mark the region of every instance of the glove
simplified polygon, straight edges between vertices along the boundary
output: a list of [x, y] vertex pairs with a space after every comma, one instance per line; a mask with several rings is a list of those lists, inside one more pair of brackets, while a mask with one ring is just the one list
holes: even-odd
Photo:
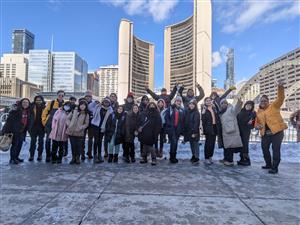
[[236, 87], [235, 86], [231, 86], [229, 89], [233, 91], [234, 90], [236, 90]]

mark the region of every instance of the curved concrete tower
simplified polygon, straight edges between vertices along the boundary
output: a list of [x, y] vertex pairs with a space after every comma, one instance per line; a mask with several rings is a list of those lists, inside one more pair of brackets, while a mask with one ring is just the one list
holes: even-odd
[[204, 89], [206, 95], [211, 94], [211, 61], [212, 41], [211, 37], [212, 31], [212, 9], [210, 0], [194, 0], [194, 12], [192, 16], [183, 21], [173, 25], [167, 26], [164, 33], [165, 37], [164, 42], [164, 86], [169, 90], [174, 86], [176, 82], [182, 83], [185, 87], [186, 92], [188, 88], [192, 88], [196, 92], [196, 83], [199, 83]]
[[154, 86], [154, 45], [151, 43], [142, 40], [133, 35], [133, 24], [130, 20], [122, 19], [120, 23], [119, 32], [119, 53], [118, 57], [119, 63], [118, 91], [118, 99], [121, 104], [122, 100], [127, 97], [128, 92], [133, 92], [136, 98], [140, 97], [145, 94], [147, 94], [145, 90], [145, 86], [147, 86], [153, 90]]

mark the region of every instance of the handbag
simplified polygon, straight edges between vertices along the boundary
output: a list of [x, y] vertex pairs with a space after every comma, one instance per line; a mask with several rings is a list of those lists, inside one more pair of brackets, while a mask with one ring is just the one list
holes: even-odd
[[0, 136], [0, 150], [5, 152], [9, 150], [12, 143], [13, 134], [11, 133], [7, 133], [9, 134], [4, 134]]

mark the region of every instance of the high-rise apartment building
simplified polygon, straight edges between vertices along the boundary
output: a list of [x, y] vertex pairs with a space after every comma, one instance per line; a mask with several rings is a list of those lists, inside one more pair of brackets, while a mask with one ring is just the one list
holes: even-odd
[[174, 86], [176, 82], [183, 84], [186, 88], [185, 91], [189, 88], [193, 89], [196, 93], [196, 84], [198, 83], [203, 87], [206, 94], [211, 93], [211, 54], [212, 32], [212, 17], [211, 0], [194, 0], [194, 12], [192, 16], [181, 22], [166, 27], [164, 33], [164, 85], [169, 90]]
[[126, 98], [128, 92], [133, 92], [136, 98], [148, 93], [146, 93], [145, 86], [149, 87], [150, 89], [154, 89], [154, 44], [148, 42], [140, 39], [136, 37], [133, 33], [133, 24], [130, 20], [122, 19], [120, 23], [119, 30], [119, 59], [118, 84], [118, 97], [119, 101], [122, 99]]
[[100, 99], [110, 95], [112, 93], [116, 93], [118, 97], [118, 66], [116, 65], [109, 65], [107, 66], [101, 66], [97, 72], [97, 73], [99, 76], [99, 95]]
[[1, 57], [0, 70], [0, 77], [6, 77], [13, 78], [15, 77], [21, 80], [26, 81], [27, 81], [28, 77], [28, 59], [29, 55], [27, 54], [5, 54]]

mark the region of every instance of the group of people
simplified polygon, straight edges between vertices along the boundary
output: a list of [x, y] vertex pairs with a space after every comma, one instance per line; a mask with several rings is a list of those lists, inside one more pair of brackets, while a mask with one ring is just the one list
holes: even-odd
[[[151, 155], [151, 165], [157, 165], [157, 157], [162, 158], [164, 145], [168, 137], [170, 145], [170, 154], [169, 159], [170, 163], [178, 163], [177, 154], [179, 139], [183, 135], [183, 142], [189, 142], [192, 155], [191, 162], [195, 164], [199, 163], [199, 151], [200, 129], [205, 136], [204, 152], [205, 164], [212, 164], [216, 140], [219, 148], [224, 148], [224, 157], [220, 162], [227, 166], [234, 165], [233, 159], [234, 153], [240, 153], [239, 165], [247, 166], [251, 165], [249, 154], [249, 143], [250, 133], [253, 128], [260, 130], [262, 138], [261, 144], [264, 158], [266, 164], [262, 169], [268, 169], [270, 173], [277, 173], [280, 160], [280, 150], [286, 126], [280, 114], [280, 108], [284, 100], [284, 85], [279, 82], [277, 99], [273, 103], [269, 102], [268, 96], [264, 95], [260, 98], [259, 109], [255, 111], [253, 101], [247, 101], [243, 107], [241, 100], [237, 98], [237, 103], [233, 105], [228, 103], [226, 97], [236, 88], [232, 87], [221, 96], [214, 92], [204, 99], [205, 94], [201, 86], [196, 85], [200, 95], [195, 95], [194, 90], [189, 88], [185, 94], [183, 94], [185, 86], [176, 84], [169, 95], [164, 87], [159, 96], [146, 87], [144, 88], [155, 101], [150, 100], [147, 95], [142, 96], [140, 104], [135, 103], [134, 93], [129, 92], [123, 104], [119, 104], [115, 92], [100, 101], [93, 100], [92, 91], [87, 91], [84, 97], [77, 99], [71, 96], [68, 101], [64, 100], [65, 92], [61, 90], [57, 92], [57, 98], [46, 104], [43, 97], [39, 95], [35, 97], [32, 103], [26, 98], [21, 99], [14, 109], [10, 111], [6, 122], [1, 133], [13, 133], [12, 144], [10, 150], [10, 163], [17, 164], [25, 161], [19, 157], [23, 142], [28, 131], [31, 138], [29, 160], [33, 162], [38, 142], [37, 153], [38, 151], [37, 161], [41, 161], [44, 147], [44, 136], [45, 138], [46, 162], [62, 163], [62, 158], [68, 155], [68, 143], [71, 143], [72, 155], [71, 164], [79, 164], [87, 158], [92, 159], [94, 163], [102, 163], [105, 159], [109, 163], [117, 163], [119, 159], [119, 153], [121, 146], [123, 150], [123, 160], [127, 163], [135, 163], [135, 139], [140, 142], [141, 164], [148, 163], [148, 155]], [[204, 98], [203, 104], [198, 108], [198, 103]], [[271, 157], [270, 148], [272, 144], [273, 157]], [[88, 140], [85, 146], [86, 135]]]

